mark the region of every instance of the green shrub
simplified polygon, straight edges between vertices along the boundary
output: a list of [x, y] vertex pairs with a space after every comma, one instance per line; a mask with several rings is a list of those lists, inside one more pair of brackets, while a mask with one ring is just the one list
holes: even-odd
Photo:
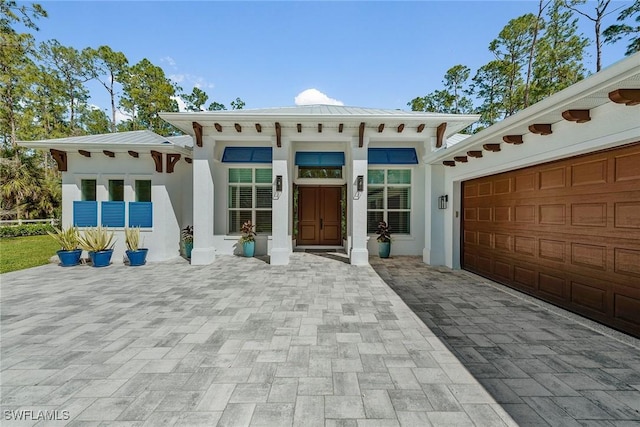
[[49, 232], [56, 232], [53, 226], [49, 224], [21, 224], [23, 225], [11, 226], [4, 226], [0, 227], [0, 237], [15, 237], [28, 236], [45, 235]]

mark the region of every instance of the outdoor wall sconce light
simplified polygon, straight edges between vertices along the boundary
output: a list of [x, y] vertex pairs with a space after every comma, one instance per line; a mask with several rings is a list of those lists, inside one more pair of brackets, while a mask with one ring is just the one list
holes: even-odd
[[359, 175], [358, 174], [356, 183], [357, 191], [360, 192], [364, 191], [364, 177], [363, 175]]
[[439, 209], [446, 209], [448, 204], [448, 195], [443, 195], [438, 198], [438, 205]]
[[276, 192], [282, 192], [283, 188], [283, 176], [281, 175], [277, 175], [276, 178], [275, 187], [276, 185]]

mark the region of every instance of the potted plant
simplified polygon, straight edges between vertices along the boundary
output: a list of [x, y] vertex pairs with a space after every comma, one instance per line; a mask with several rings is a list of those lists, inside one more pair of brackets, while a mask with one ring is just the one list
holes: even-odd
[[48, 234], [60, 245], [61, 249], [57, 251], [61, 266], [66, 267], [78, 265], [82, 254], [82, 249], [78, 249], [78, 235], [77, 228], [73, 227], [59, 229], [54, 226], [55, 233], [47, 231]]
[[126, 255], [129, 261], [129, 266], [140, 266], [146, 264], [146, 257], [148, 252], [148, 248], [140, 248], [140, 227], [135, 227], [133, 228], [125, 228], [125, 236], [126, 244], [127, 248]]
[[191, 258], [191, 254], [193, 247], [193, 226], [188, 225], [183, 229], [181, 231], [181, 237], [183, 244], [185, 257], [189, 259]]
[[377, 228], [376, 234], [378, 234], [377, 240], [379, 243], [379, 254], [380, 258], [389, 258], [390, 253], [391, 241], [390, 229], [385, 221], [380, 221]]
[[93, 228], [88, 228], [84, 230], [83, 235], [79, 235], [79, 244], [81, 248], [88, 251], [93, 267], [104, 267], [109, 265], [113, 253], [114, 239], [114, 233], [100, 226]]
[[243, 248], [243, 253], [245, 257], [253, 257], [255, 252], [255, 231], [253, 230], [254, 226], [250, 220], [243, 223], [241, 230], [242, 235], [239, 241]]

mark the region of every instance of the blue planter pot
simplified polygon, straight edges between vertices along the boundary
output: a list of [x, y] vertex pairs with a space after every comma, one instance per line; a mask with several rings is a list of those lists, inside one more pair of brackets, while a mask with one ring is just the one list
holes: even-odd
[[110, 265], [111, 258], [113, 253], [113, 248], [108, 250], [95, 252], [91, 251], [89, 253], [90, 258], [92, 262], [93, 267], [105, 267]]
[[245, 257], [253, 257], [255, 252], [255, 241], [249, 241], [247, 242], [243, 242], [243, 253]]
[[126, 253], [130, 266], [140, 266], [146, 264], [146, 257], [148, 252], [148, 248], [139, 248], [138, 250], [134, 251], [127, 250]]
[[382, 258], [389, 258], [390, 254], [391, 242], [379, 242], [379, 257]]
[[56, 251], [60, 261], [60, 265], [63, 267], [67, 267], [74, 266], [78, 265], [82, 254], [82, 249], [71, 250], [71, 251], [66, 250], [62, 250]]
[[190, 259], [193, 247], [193, 242], [188, 242], [190, 243], [185, 242], [184, 245], [184, 254], [186, 258]]

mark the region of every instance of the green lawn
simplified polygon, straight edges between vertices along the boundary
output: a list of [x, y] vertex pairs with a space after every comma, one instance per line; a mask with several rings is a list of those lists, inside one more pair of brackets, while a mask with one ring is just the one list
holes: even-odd
[[58, 244], [47, 234], [42, 236], [35, 236], [8, 238], [0, 238], [0, 273], [4, 273], [28, 268], [46, 264], [59, 248]]

